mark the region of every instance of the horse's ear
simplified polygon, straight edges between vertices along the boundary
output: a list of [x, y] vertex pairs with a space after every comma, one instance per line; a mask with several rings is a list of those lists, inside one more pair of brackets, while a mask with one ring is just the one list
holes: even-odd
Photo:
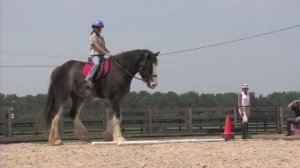
[[161, 53], [159, 52], [158, 52], [153, 55], [157, 56]]

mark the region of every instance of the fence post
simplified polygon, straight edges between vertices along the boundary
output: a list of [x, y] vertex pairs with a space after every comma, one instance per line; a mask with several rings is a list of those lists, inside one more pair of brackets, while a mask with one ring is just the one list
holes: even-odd
[[106, 108], [102, 115], [102, 125], [104, 130], [106, 130]]
[[233, 107], [233, 111], [234, 123], [234, 128], [237, 128], [237, 116], [236, 107]]
[[105, 122], [105, 126], [104, 127], [106, 131], [108, 129], [108, 125], [110, 121], [109, 122], [110, 118], [109, 108], [106, 108], [105, 111], [105, 119], [104, 117]]
[[[112, 121], [112, 118], [111, 121], [110, 120], [110, 114], [109, 110], [111, 109], [107, 108], [105, 110], [105, 116], [104, 121], [105, 119], [105, 125], [104, 126], [105, 130], [107, 130], [109, 125], [109, 124], [113, 124], [109, 122], [113, 122]], [[120, 116], [121, 118], [123, 117], [121, 116]]]
[[152, 114], [153, 116], [152, 111], [150, 107], [148, 110], [148, 125], [150, 135], [152, 132]]
[[264, 132], [268, 131], [267, 130], [267, 118], [264, 118]]
[[11, 116], [12, 118], [12, 113], [11, 109], [9, 109], [7, 115], [7, 123], [8, 133], [8, 137], [12, 137], [13, 135], [12, 124], [12, 120]]
[[4, 126], [3, 124], [3, 133], [5, 137], [8, 137], [8, 117], [7, 119], [8, 115], [6, 112], [4, 115], [3, 122]]
[[281, 126], [280, 121], [280, 107], [279, 109], [276, 105], [275, 107], [276, 113], [276, 129], [277, 133], [281, 133], [280, 128], [280, 124]]
[[188, 129], [189, 133], [192, 133], [193, 128], [192, 119], [192, 108], [188, 108]]
[[280, 107], [279, 118], [280, 125], [280, 129], [279, 130], [281, 134], [283, 131], [283, 124], [284, 126], [283, 121], [283, 109], [284, 108]]

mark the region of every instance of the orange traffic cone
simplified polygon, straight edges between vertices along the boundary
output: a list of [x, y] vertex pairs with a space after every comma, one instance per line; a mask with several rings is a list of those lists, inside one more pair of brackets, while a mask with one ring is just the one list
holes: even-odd
[[225, 140], [234, 139], [234, 137], [235, 133], [232, 132], [231, 125], [231, 119], [229, 115], [226, 116], [226, 121], [225, 125], [224, 132], [222, 135], [222, 136]]

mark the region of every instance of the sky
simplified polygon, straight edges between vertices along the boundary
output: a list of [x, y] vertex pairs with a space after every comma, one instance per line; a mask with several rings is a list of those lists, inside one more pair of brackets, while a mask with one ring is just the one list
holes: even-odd
[[[267, 95], [276, 92], [300, 90], [299, 70], [300, 46], [300, 27], [295, 26], [300, 24], [300, 0], [294, 0], [209, 0], [124, 0], [120, 1], [114, 0], [107, 1], [101, 0], [53, 0], [49, 1], [33, 0], [1, 0], [0, 11], [1, 20], [0, 29], [0, 94], [16, 94], [20, 96], [42, 94], [46, 94], [48, 90], [50, 75], [54, 68], [69, 60], [86, 61], [89, 54], [89, 36], [91, 29], [91, 23], [95, 20], [102, 20], [105, 25], [102, 34], [106, 41], [107, 48], [115, 54], [136, 49], [149, 49], [154, 52], [160, 51], [158, 70], [158, 87], [152, 90], [139, 80], [132, 79], [131, 91], [164, 92], [172, 91], [180, 94], [192, 91], [200, 93], [215, 93], [240, 92], [243, 84], [247, 83], [251, 91], [258, 95]], [[207, 48], [205, 46], [233, 41], [294, 26], [296, 27], [275, 33]], [[168, 54], [174, 52], [195, 48], [199, 49], [180, 53]]]

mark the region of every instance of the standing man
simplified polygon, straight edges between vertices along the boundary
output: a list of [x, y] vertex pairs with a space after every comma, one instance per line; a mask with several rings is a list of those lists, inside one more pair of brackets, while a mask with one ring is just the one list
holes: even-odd
[[250, 115], [250, 105], [251, 101], [250, 99], [250, 95], [248, 91], [249, 88], [247, 84], [244, 84], [242, 87], [242, 92], [239, 94], [238, 99], [239, 115], [241, 116], [242, 120], [241, 127], [242, 125], [242, 139], [251, 139], [251, 136], [248, 131], [248, 122]]
[[295, 113], [295, 117], [291, 117], [287, 118], [287, 132], [286, 136], [290, 136], [291, 134], [291, 124], [300, 124], [300, 98], [299, 100], [295, 100], [288, 105], [288, 109], [291, 110], [293, 110]]

